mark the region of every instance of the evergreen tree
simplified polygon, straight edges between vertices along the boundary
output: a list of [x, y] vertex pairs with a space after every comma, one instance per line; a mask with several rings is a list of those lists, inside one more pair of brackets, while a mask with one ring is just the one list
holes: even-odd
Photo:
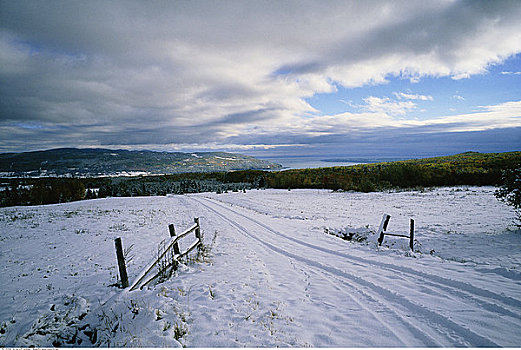
[[513, 206], [516, 211], [517, 216], [518, 226], [521, 227], [521, 164], [516, 167], [511, 169], [505, 170], [502, 177], [503, 183], [495, 193], [495, 195], [498, 199], [503, 201], [507, 203], [508, 205]]

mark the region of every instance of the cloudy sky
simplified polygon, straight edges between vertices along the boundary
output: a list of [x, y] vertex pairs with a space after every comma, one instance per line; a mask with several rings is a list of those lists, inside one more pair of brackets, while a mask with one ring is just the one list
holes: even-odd
[[263, 156], [306, 155], [351, 156], [427, 155], [448, 154], [471, 150], [485, 152], [521, 150], [521, 1], [268, 1], [42, 1], [0, 0], [0, 152], [27, 151], [60, 147], [93, 147], [179, 151], [202, 151], [221, 150]]

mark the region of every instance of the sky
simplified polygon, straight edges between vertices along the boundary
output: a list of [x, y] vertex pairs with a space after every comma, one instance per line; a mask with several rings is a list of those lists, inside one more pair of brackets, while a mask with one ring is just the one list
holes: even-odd
[[20, 152], [66, 147], [170, 151], [228, 151], [264, 157], [304, 156], [352, 157], [375, 156], [424, 156], [452, 154], [467, 151], [500, 152], [521, 150], [521, 1], [304, 1], [210, 1], [47, 1], [0, 0], [0, 152]]

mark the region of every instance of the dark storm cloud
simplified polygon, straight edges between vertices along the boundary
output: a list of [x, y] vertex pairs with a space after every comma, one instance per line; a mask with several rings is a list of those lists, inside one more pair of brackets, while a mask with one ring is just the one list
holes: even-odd
[[[219, 1], [0, 1], [0, 151], [25, 150], [64, 146], [129, 146], [171, 149], [192, 145], [199, 147], [245, 147], [258, 144], [270, 145], [330, 142], [332, 136], [352, 143], [354, 138], [374, 132], [368, 126], [378, 126], [384, 121], [398, 134], [415, 130], [412, 126], [393, 122], [386, 114], [351, 116], [364, 122], [345, 124], [343, 115], [324, 118], [305, 101], [314, 94], [336, 91], [333, 82], [346, 86], [358, 86], [384, 80], [389, 74], [449, 76], [458, 78], [483, 71], [489, 65], [521, 51], [520, 4], [514, 1], [479, 2], [455, 1], [412, 2], [354, 1]], [[478, 124], [482, 128], [511, 127], [512, 121], [506, 117], [493, 125]], [[436, 124], [439, 132], [447, 131], [446, 125]], [[424, 130], [435, 127], [427, 122]]]
[[[488, 63], [498, 61], [502, 56], [518, 49], [518, 42], [505, 40], [499, 46], [503, 46], [504, 52], [498, 52], [496, 46], [493, 50], [472, 44], [479, 42], [480, 36], [490, 32], [501, 31], [501, 27], [513, 30], [518, 27], [521, 8], [518, 1], [454, 1], [448, 6], [430, 7], [428, 11], [412, 11], [399, 14], [403, 7], [392, 3], [386, 4], [396, 17], [392, 22], [372, 28], [359, 37], [349, 35], [339, 40], [313, 60], [294, 63], [277, 68], [276, 74], [285, 74], [296, 75], [308, 73], [326, 73], [330, 67], [349, 65], [387, 58], [391, 54], [397, 55], [404, 62], [393, 72], [375, 72], [380, 74], [393, 73], [398, 74], [404, 70], [408, 73], [454, 75], [479, 73]], [[422, 67], [426, 62], [413, 62], [425, 55], [440, 67]]]

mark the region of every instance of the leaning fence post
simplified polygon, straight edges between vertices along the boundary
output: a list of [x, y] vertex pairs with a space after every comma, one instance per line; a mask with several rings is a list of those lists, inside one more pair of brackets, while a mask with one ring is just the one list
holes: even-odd
[[176, 235], [175, 228], [173, 224], [170, 224], [169, 227], [170, 236], [173, 237], [177, 236]]
[[379, 229], [379, 235], [378, 242], [380, 246], [383, 242], [384, 236], [384, 231], [386, 231], [391, 216], [388, 214], [384, 214]]
[[414, 238], [414, 219], [411, 218], [410, 221], [410, 249], [413, 250]]
[[117, 255], [117, 257], [120, 276], [121, 282], [121, 287], [126, 289], [129, 285], [125, 262], [122, 245], [121, 238], [119, 237], [115, 239], [116, 257]]
[[[180, 255], [180, 250], [178, 242], [175, 242], [173, 246], [174, 254]], [[170, 236], [173, 237], [177, 236], [176, 235], [175, 228], [173, 224], [170, 224], [169, 227]]]

